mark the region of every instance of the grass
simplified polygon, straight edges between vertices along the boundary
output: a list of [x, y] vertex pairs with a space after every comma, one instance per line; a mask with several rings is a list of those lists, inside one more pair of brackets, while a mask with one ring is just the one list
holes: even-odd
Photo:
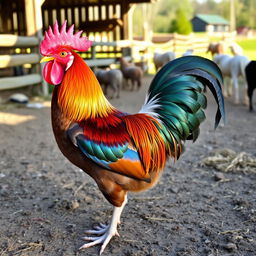
[[240, 38], [242, 39], [237, 39], [236, 42], [242, 47], [244, 51], [244, 55], [248, 57], [251, 60], [256, 60], [256, 38]]

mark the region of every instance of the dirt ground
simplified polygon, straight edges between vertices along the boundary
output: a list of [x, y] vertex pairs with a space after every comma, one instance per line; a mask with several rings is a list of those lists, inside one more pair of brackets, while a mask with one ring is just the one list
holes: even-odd
[[[207, 119], [201, 127], [201, 135], [195, 143], [186, 142], [186, 151], [176, 164], [168, 163], [159, 184], [149, 191], [138, 194], [129, 194], [128, 203], [122, 214], [122, 223], [119, 227], [120, 237], [114, 237], [102, 255], [135, 256], [205, 256], [256, 256], [256, 167], [241, 167], [241, 161], [233, 168], [228, 168], [224, 171], [203, 164], [204, 160], [218, 150], [229, 149], [239, 153], [244, 152], [256, 158], [256, 112], [250, 114], [246, 106], [232, 104], [230, 100], [226, 100], [227, 124], [214, 131], [215, 104], [209, 96]], [[98, 255], [99, 245], [79, 252], [78, 248], [83, 244], [84, 231], [99, 222], [108, 222], [113, 208], [104, 198], [97, 188], [93, 180], [67, 161], [58, 150], [51, 130], [49, 102], [45, 102], [45, 108], [35, 109], [10, 105], [1, 107], [0, 122], [0, 256], [7, 256], [73, 256]], [[121, 98], [111, 101], [115, 106], [127, 112], [136, 112], [143, 103], [146, 90], [152, 77], [145, 77], [142, 89], [138, 92], [122, 91]]]

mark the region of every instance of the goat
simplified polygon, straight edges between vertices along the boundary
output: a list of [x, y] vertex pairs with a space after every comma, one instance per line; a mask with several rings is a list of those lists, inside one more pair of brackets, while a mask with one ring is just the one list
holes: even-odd
[[142, 69], [140, 67], [136, 66], [132, 63], [127, 62], [122, 56], [121, 58], [119, 58], [121, 69], [123, 76], [127, 81], [131, 80], [132, 86], [131, 90], [134, 90], [135, 85], [135, 81], [137, 84], [137, 89], [140, 89], [142, 81], [143, 73]]
[[153, 61], [155, 66], [156, 71], [162, 67], [169, 62], [175, 59], [175, 53], [170, 51], [169, 52], [161, 53], [154, 53]]
[[211, 42], [208, 47], [206, 53], [210, 52], [212, 56], [213, 58], [215, 54], [223, 54], [224, 52], [224, 47], [223, 43]]
[[256, 89], [256, 80], [255, 82], [256, 74], [256, 61], [250, 61], [248, 65], [246, 66], [245, 71], [248, 87], [247, 91], [249, 99], [249, 110], [252, 111], [253, 111], [253, 105], [252, 101], [253, 93], [254, 89]]
[[[242, 56], [238, 55], [233, 57], [229, 55], [223, 54], [218, 54], [214, 56], [213, 60], [219, 67], [224, 77], [226, 76], [231, 77], [233, 86], [235, 99], [235, 103], [238, 104], [239, 102], [239, 87], [238, 80], [239, 76], [241, 76], [245, 79], [246, 79], [245, 74], [245, 68], [249, 62], [249, 60], [246, 56]], [[231, 87], [227, 88], [227, 84], [226, 86], [224, 82], [223, 94], [226, 97], [232, 94], [231, 91]], [[244, 103], [247, 104], [248, 100], [247, 96], [246, 98], [246, 93], [244, 93], [245, 98], [244, 99]], [[247, 83], [245, 83], [245, 91], [247, 88]]]
[[120, 96], [120, 90], [122, 86], [123, 79], [123, 75], [121, 71], [118, 69], [102, 70], [104, 69], [96, 69], [95, 72], [95, 74], [99, 82], [103, 87], [104, 85], [104, 92], [106, 96], [107, 94], [107, 89], [109, 85], [113, 90], [113, 95], [110, 97], [113, 98], [119, 98]]

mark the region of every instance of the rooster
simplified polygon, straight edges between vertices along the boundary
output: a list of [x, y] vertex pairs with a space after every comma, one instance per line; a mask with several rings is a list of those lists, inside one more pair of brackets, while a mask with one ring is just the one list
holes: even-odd
[[66, 20], [59, 30], [57, 20], [53, 28], [49, 27], [40, 46], [40, 52], [44, 56], [40, 62], [47, 62], [44, 67], [43, 76], [48, 83], [55, 85], [52, 97], [51, 114], [53, 131], [58, 145], [64, 156], [94, 179], [103, 195], [114, 207], [112, 218], [109, 225], [100, 224], [94, 229], [85, 232], [89, 235], [83, 238], [87, 241], [80, 249], [87, 248], [101, 243], [100, 255], [113, 236], [118, 235], [117, 226], [120, 222], [120, 215], [127, 201], [127, 195], [129, 191], [138, 192], [148, 189], [156, 184], [169, 157], [178, 159], [183, 150], [183, 143], [187, 140], [196, 140], [199, 134], [199, 126], [205, 118], [206, 98], [203, 93], [204, 87], [208, 86], [213, 94], [217, 103], [217, 110], [215, 120], [215, 128], [219, 123], [221, 118], [225, 118], [224, 103], [221, 87], [222, 79], [221, 72], [213, 62], [202, 57], [192, 56], [181, 57], [166, 64], [156, 75], [152, 81], [144, 104], [138, 114], [131, 114], [120, 111], [110, 104], [104, 95], [98, 81], [92, 71], [76, 51], [87, 51], [93, 43], [82, 36], [82, 30], [74, 34], [74, 25], [67, 29]]

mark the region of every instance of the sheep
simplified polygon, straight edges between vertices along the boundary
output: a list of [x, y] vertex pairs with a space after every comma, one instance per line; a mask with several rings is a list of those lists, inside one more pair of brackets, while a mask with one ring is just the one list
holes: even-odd
[[[245, 68], [249, 62], [249, 60], [246, 56], [242, 56], [238, 55], [233, 57], [229, 55], [223, 54], [219, 54], [215, 55], [213, 60], [219, 67], [222, 72], [223, 76], [226, 76], [231, 77], [234, 91], [235, 100], [235, 104], [239, 104], [239, 87], [238, 80], [239, 76], [241, 76], [245, 79], [246, 79], [245, 72]], [[224, 88], [223, 93], [225, 97], [229, 95], [231, 95], [230, 88], [227, 88], [227, 87], [224, 82]], [[248, 103], [248, 99], [246, 96], [246, 92], [245, 94], [244, 103], [246, 104]], [[245, 82], [245, 88], [243, 89], [247, 89], [247, 85]]]
[[182, 56], [188, 56], [193, 55], [194, 50], [192, 49], [188, 49], [187, 51], [182, 54]]
[[210, 52], [212, 56], [213, 58], [215, 54], [223, 54], [224, 52], [224, 47], [223, 43], [211, 42], [208, 47], [206, 53]]
[[131, 80], [132, 85], [131, 90], [134, 90], [135, 84], [136, 81], [137, 85], [137, 89], [139, 90], [141, 86], [142, 81], [143, 73], [142, 69], [140, 67], [136, 66], [133, 64], [128, 62], [122, 57], [120, 58], [119, 59], [121, 67], [121, 70], [123, 74], [123, 76], [127, 81]]
[[169, 52], [161, 53], [154, 53], [153, 61], [155, 66], [156, 71], [169, 62], [175, 59], [175, 53], [170, 51]]
[[95, 74], [99, 82], [103, 87], [104, 85], [104, 92], [106, 96], [107, 94], [107, 89], [109, 85], [113, 90], [113, 95], [109, 98], [119, 98], [120, 96], [120, 91], [122, 84], [123, 80], [123, 76], [122, 72], [118, 69], [102, 70], [104, 69], [96, 69], [95, 72]]
[[249, 111], [253, 111], [253, 105], [252, 101], [253, 93], [254, 89], [256, 89], [256, 81], [255, 83], [256, 75], [256, 61], [250, 61], [248, 65], [246, 66], [245, 71], [248, 87], [247, 91], [249, 99]]

